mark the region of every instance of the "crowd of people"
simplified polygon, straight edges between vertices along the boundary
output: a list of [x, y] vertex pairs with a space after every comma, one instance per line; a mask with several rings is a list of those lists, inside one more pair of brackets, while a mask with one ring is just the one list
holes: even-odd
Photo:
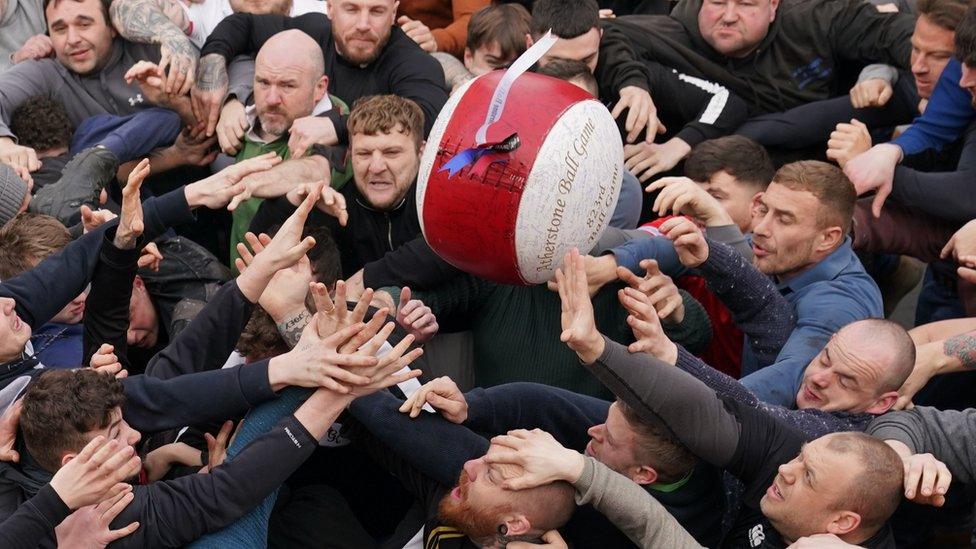
[[[677, 0], [0, 0], [0, 547], [380, 548], [547, 547], [735, 548], [952, 547], [976, 545], [976, 194], [967, 191], [976, 179], [976, 4], [970, 0]], [[608, 225], [593, 250], [570, 250], [548, 284], [515, 286], [478, 278], [441, 259], [423, 238], [416, 186], [427, 139], [444, 105], [477, 77], [507, 67], [549, 32], [557, 39], [530, 70], [583, 88], [615, 118], [624, 150], [618, 164], [599, 168], [624, 175]]]

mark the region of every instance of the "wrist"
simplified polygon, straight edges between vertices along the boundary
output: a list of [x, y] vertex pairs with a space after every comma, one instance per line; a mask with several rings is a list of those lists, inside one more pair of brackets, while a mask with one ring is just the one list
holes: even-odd
[[594, 258], [594, 263], [597, 268], [592, 280], [602, 286], [614, 281], [618, 279], [616, 271], [618, 263], [614, 254], [610, 253]]
[[583, 455], [573, 450], [565, 449], [563, 455], [562, 464], [559, 473], [559, 480], [563, 480], [572, 484], [576, 483], [582, 475], [585, 465], [585, 459]]
[[274, 357], [269, 360], [268, 367], [268, 382], [273, 392], [278, 392], [290, 385], [287, 373], [288, 352]]
[[675, 365], [677, 361], [678, 353], [677, 345], [668, 339], [668, 342], [660, 352], [657, 358], [671, 365]]
[[597, 360], [603, 353], [605, 349], [605, 342], [603, 337], [598, 332], [594, 330], [594, 335], [587, 339], [577, 352], [579, 359], [586, 364], [591, 364]]

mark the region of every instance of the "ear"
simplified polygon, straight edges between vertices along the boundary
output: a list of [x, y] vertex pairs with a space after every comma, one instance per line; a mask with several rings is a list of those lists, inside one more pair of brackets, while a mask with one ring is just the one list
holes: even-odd
[[879, 415], [888, 411], [896, 402], [899, 396], [898, 391], [889, 391], [878, 397], [869, 407], [865, 409], [865, 412], [870, 414]]
[[839, 537], [847, 534], [857, 529], [860, 524], [861, 518], [859, 514], [851, 511], [841, 511], [836, 513], [831, 521], [827, 526], [827, 533], [835, 535]]
[[778, 8], [780, 1], [781, 0], [770, 0], [770, 5], [771, 13], [770, 22], [772, 22], [775, 18], [776, 12]]
[[470, 48], [466, 47], [464, 50], [463, 58], [462, 60], [466, 68], [470, 71], [470, 66], [473, 61], [473, 57], [474, 53]]
[[315, 83], [315, 90], [314, 95], [315, 103], [321, 101], [326, 94], [328, 89], [328, 77], [324, 75]]
[[426, 144], [426, 140], [422, 140], [419, 146], [418, 151], [418, 156], [422, 156], [424, 152]]
[[531, 35], [532, 34], [526, 33], [525, 37], [526, 43], [526, 49], [530, 48], [534, 43], [534, 41]]
[[63, 455], [61, 459], [61, 467], [63, 467], [69, 462], [77, 456], [77, 454], [75, 453], [68, 453], [64, 455]]
[[325, 12], [328, 18], [331, 20], [333, 19], [333, 0], [324, 0], [326, 1]]
[[507, 528], [507, 532], [506, 536], [519, 536], [528, 534], [531, 530], [532, 527], [527, 518], [522, 514], [503, 516], [504, 524]]
[[655, 469], [648, 465], [641, 465], [636, 468], [636, 471], [632, 471], [631, 478], [636, 484], [643, 485], [650, 485], [658, 481], [658, 475]]
[[398, 10], [400, 2], [396, 1], [393, 5], [390, 16], [390, 26], [396, 25]]
[[816, 247], [816, 251], [821, 252], [828, 253], [840, 245], [846, 235], [839, 226], [833, 226], [821, 231], [821, 242]]

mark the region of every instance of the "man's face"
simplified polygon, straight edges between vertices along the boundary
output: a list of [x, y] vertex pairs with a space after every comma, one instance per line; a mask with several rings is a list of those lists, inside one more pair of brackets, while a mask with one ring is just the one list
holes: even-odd
[[966, 63], [963, 63], [959, 85], [970, 93], [972, 99], [971, 104], [976, 108], [976, 67], [971, 66]]
[[151, 348], [155, 346], [158, 339], [159, 329], [159, 322], [157, 313], [142, 279], [137, 277], [134, 284], [130, 305], [129, 328], [127, 332], [127, 341], [128, 345], [141, 348]]
[[591, 438], [585, 449], [585, 454], [593, 457], [620, 474], [630, 477], [634, 471], [641, 466], [635, 455], [636, 443], [636, 434], [621, 412], [616, 402], [610, 406], [605, 424], [592, 426], [588, 431]]
[[954, 32], [935, 25], [924, 15], [920, 15], [917, 20], [914, 32], [911, 39], [912, 48], [911, 59], [911, 69], [915, 79], [918, 95], [925, 100], [929, 98], [944, 68], [953, 55], [954, 47]]
[[24, 350], [25, 346], [29, 340], [32, 332], [30, 327], [27, 323], [22, 321], [15, 311], [15, 300], [5, 297], [0, 297], [0, 362], [6, 362], [18, 358]]
[[474, 50], [466, 48], [464, 56], [464, 63], [467, 70], [477, 77], [497, 69], [506, 67], [514, 60], [513, 56], [504, 56], [497, 41], [491, 43], [483, 45]]
[[772, 182], [765, 192], [757, 195], [753, 207], [753, 241], [754, 263], [759, 270], [767, 275], [788, 278], [799, 273], [816, 262], [814, 252], [819, 240], [820, 231], [817, 221], [817, 214], [820, 204], [816, 196], [807, 191], [796, 191]]
[[549, 50], [539, 61], [540, 66], [545, 65], [549, 60], [558, 59], [580, 61], [587, 65], [591, 73], [595, 71], [599, 60], [599, 48], [602, 35], [602, 29], [595, 27], [588, 32], [575, 38], [569, 39], [559, 38]]
[[65, 66], [73, 72], [84, 75], [101, 69], [106, 63], [111, 52], [115, 31], [107, 24], [99, 0], [61, 0], [49, 4], [46, 11], [49, 32], [57, 58]]
[[882, 391], [881, 386], [892, 357], [877, 348], [863, 332], [855, 329], [842, 329], [831, 338], [827, 344], [805, 369], [800, 388], [796, 396], [797, 409], [814, 408], [830, 412], [842, 411], [851, 412], [863, 412], [869, 410], [877, 414], [886, 410], [873, 410]]
[[520, 476], [523, 472], [521, 467], [508, 464], [489, 464], [484, 457], [466, 462], [459, 477], [458, 485], [442, 499], [439, 505], [439, 518], [445, 522], [456, 526], [469, 535], [475, 537], [485, 537], [496, 531], [497, 526], [505, 521], [498, 510], [511, 502], [511, 494], [502, 487], [502, 482]]
[[788, 539], [794, 540], [806, 536], [828, 532], [828, 527], [836, 517], [847, 492], [863, 468], [851, 456], [827, 448], [828, 435], [804, 445], [799, 455], [791, 461], [780, 466], [777, 475], [760, 502], [761, 510], [778, 532]]
[[373, 208], [385, 211], [396, 207], [406, 195], [418, 174], [421, 151], [416, 146], [413, 136], [402, 131], [399, 127], [390, 133], [378, 132], [375, 136], [358, 133], [351, 136], [352, 162], [356, 187]]
[[700, 32], [707, 43], [718, 52], [727, 57], [739, 58], [749, 55], [765, 37], [775, 16], [779, 0], [704, 0], [699, 12], [698, 21]]
[[752, 218], [753, 200], [756, 194], [751, 186], [740, 182], [734, 177], [722, 170], [713, 174], [710, 179], [702, 184], [703, 188], [718, 201], [743, 233], [752, 232]]
[[292, 0], [230, 0], [230, 4], [234, 13], [248, 13], [257, 15], [270, 14], [275, 14], [287, 16], [290, 15], [292, 7]]
[[254, 92], [255, 105], [262, 132], [267, 139], [275, 139], [287, 133], [295, 119], [311, 115], [316, 103], [324, 95], [326, 87], [324, 78], [313, 80], [312, 69], [300, 59], [284, 64], [269, 63], [259, 55], [258, 61], [255, 65]]
[[338, 53], [351, 62], [360, 65], [368, 64], [375, 60], [389, 39], [399, 3], [389, 0], [327, 0], [327, 13], [331, 21], [333, 34]]
[[85, 302], [89, 291], [86, 289], [62, 309], [51, 321], [66, 324], [80, 324], [83, 318], [85, 310]]

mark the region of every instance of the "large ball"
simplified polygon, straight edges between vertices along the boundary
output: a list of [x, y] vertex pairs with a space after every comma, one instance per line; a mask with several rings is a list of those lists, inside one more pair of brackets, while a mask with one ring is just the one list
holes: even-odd
[[575, 246], [584, 254], [590, 250], [607, 226], [619, 194], [623, 165], [623, 149], [617, 127], [607, 108], [583, 90], [564, 81], [532, 73], [520, 75], [510, 89], [502, 115], [487, 133], [487, 142], [498, 142], [517, 132], [520, 144], [514, 151], [496, 156], [506, 161], [491, 163], [486, 170], [467, 167], [453, 174], [441, 168], [459, 152], [477, 145], [474, 138], [485, 117], [493, 93], [504, 72], [496, 71], [472, 80], [452, 95], [435, 122], [422, 157], [417, 184], [417, 206], [423, 233], [431, 248], [446, 261], [471, 274], [505, 284], [537, 284], [551, 280], [565, 253]]

